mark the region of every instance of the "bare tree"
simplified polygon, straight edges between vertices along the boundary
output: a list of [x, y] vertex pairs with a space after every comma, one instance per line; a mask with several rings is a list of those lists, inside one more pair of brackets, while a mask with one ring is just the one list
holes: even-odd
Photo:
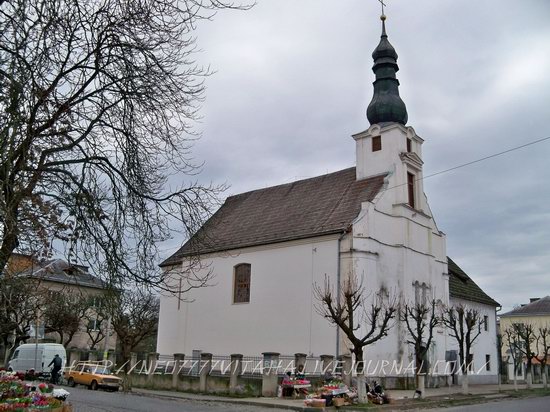
[[481, 335], [481, 327], [483, 323], [483, 319], [478, 310], [459, 304], [445, 309], [442, 317], [442, 321], [448, 330], [450, 335], [456, 340], [458, 347], [460, 362], [460, 368], [462, 372], [462, 389], [464, 394], [467, 394], [469, 390], [468, 381], [468, 371], [472, 367], [473, 357], [471, 350], [476, 340]]
[[424, 391], [424, 380], [425, 376], [421, 374], [424, 361], [433, 340], [433, 332], [435, 328], [440, 322], [440, 318], [436, 311], [437, 302], [434, 300], [428, 303], [404, 304], [399, 311], [399, 317], [400, 321], [405, 323], [410, 338], [406, 342], [414, 347], [415, 357], [415, 366], [416, 386], [421, 392], [421, 397]]
[[189, 180], [199, 171], [190, 156], [190, 144], [195, 137], [194, 124], [204, 89], [203, 79], [210, 71], [196, 65], [192, 58], [195, 49], [193, 31], [199, 20], [210, 18], [216, 10], [227, 8], [248, 8], [223, 0], [162, 0], [140, 1], [110, 0], [13, 0], [0, 5], [0, 278], [12, 251], [49, 254], [53, 238], [65, 242], [69, 258], [88, 262], [99, 275], [121, 284], [128, 280], [161, 287], [165, 286], [163, 275], [157, 270], [158, 244], [172, 235], [175, 227], [186, 236], [194, 233], [217, 202], [220, 187], [205, 186]]
[[45, 333], [56, 333], [59, 335], [60, 343], [68, 347], [75, 335], [81, 328], [81, 324], [91, 306], [89, 299], [80, 292], [70, 289], [63, 289], [59, 291], [47, 290], [43, 292], [43, 304], [41, 314], [42, 319], [45, 323]]
[[141, 343], [152, 336], [156, 336], [158, 327], [159, 307], [160, 303], [158, 297], [146, 290], [135, 289], [133, 290], [127, 290], [116, 295], [109, 302], [108, 312], [111, 317], [112, 326], [117, 336], [117, 340], [121, 349], [121, 354], [125, 363], [129, 360], [131, 352]]
[[396, 315], [397, 308], [393, 302], [384, 302], [384, 298], [379, 295], [375, 297], [368, 294], [363, 285], [356, 277], [352, 276], [343, 282], [339, 292], [335, 293], [329, 277], [325, 278], [324, 286], [314, 285], [314, 294], [319, 303], [316, 306], [318, 313], [341, 330], [352, 345], [352, 352], [355, 358], [358, 383], [358, 394], [360, 402], [367, 402], [364, 370], [364, 348], [387, 336], [389, 330], [392, 326], [390, 322]]
[[89, 349], [92, 350], [96, 349], [99, 344], [104, 341], [107, 336], [111, 336], [112, 332], [109, 327], [109, 299], [111, 299], [112, 292], [108, 291], [103, 295], [91, 296], [88, 298], [90, 302], [89, 309], [85, 312], [84, 319], [86, 322], [86, 333], [88, 336], [90, 345]]
[[38, 286], [38, 282], [32, 280], [10, 276], [10, 277], [0, 280], [0, 336], [1, 342], [4, 348], [4, 364], [6, 363], [13, 349], [31, 337], [31, 327], [38, 328], [38, 315], [41, 302], [39, 295], [36, 292]]
[[532, 388], [532, 362], [535, 357], [534, 349], [536, 348], [536, 331], [534, 326], [529, 323], [513, 323], [510, 328], [511, 329], [511, 333], [515, 335], [515, 339], [517, 342], [517, 349], [523, 358], [526, 359], [527, 364], [526, 371], [526, 381], [528, 389]]
[[503, 334], [505, 340], [508, 347], [509, 355], [512, 360], [513, 364], [513, 378], [514, 390], [518, 391], [517, 384], [517, 373], [520, 366], [520, 362], [522, 358], [519, 348], [521, 345], [518, 337], [512, 327], [504, 329]]
[[547, 362], [550, 355], [550, 327], [547, 325], [538, 327], [536, 332], [535, 343], [535, 347], [537, 348], [537, 352], [535, 355], [535, 359], [540, 363], [541, 367], [541, 371], [544, 388], [548, 390], [548, 367]]

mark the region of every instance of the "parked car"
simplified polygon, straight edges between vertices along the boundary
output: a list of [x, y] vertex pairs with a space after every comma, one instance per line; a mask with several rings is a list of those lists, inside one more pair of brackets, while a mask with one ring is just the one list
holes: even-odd
[[122, 384], [123, 380], [120, 378], [112, 374], [109, 368], [100, 363], [80, 362], [75, 365], [75, 366], [64, 372], [64, 376], [69, 386], [73, 387], [79, 384], [88, 386], [89, 389], [96, 390], [100, 388], [112, 391], [118, 391]]
[[49, 343], [30, 344], [23, 344], [17, 347], [12, 356], [8, 364], [8, 371], [21, 372], [25, 373], [34, 370], [35, 374], [45, 376], [49, 376], [51, 368], [48, 366], [56, 354], [62, 358], [62, 366], [65, 367], [67, 357], [65, 348], [61, 344]]

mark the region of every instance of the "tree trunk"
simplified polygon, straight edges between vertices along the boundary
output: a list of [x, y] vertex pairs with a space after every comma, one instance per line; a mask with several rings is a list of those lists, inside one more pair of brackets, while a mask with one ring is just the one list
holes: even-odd
[[545, 363], [542, 368], [542, 378], [544, 389], [548, 389], [547, 374], [547, 366]]
[[419, 392], [419, 396], [420, 398], [424, 398], [425, 388], [425, 380], [426, 376], [420, 372], [417, 376], [417, 389]]
[[527, 363], [526, 373], [526, 377], [527, 389], [532, 389], [532, 366], [530, 362]]
[[368, 403], [368, 400], [366, 388], [366, 382], [364, 373], [363, 356], [362, 349], [354, 353], [355, 355], [357, 378], [357, 391], [358, 399], [359, 403]]
[[513, 374], [513, 378], [514, 390], [517, 391], [518, 391], [517, 382], [517, 372], [518, 370], [516, 361], [514, 359]]
[[466, 395], [469, 393], [469, 376], [467, 372], [468, 371], [464, 371], [462, 377], [462, 392], [465, 396]]

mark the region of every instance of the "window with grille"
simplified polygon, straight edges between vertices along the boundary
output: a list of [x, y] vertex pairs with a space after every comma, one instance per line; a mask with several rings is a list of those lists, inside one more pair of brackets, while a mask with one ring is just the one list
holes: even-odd
[[234, 284], [233, 303], [250, 303], [250, 291], [251, 269], [251, 264], [240, 264], [235, 266], [234, 271]]

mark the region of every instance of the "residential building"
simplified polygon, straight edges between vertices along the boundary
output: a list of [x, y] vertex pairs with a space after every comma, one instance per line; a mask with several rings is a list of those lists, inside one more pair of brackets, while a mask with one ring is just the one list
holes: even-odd
[[[531, 298], [529, 304], [524, 304], [510, 311], [500, 315], [500, 333], [502, 337], [502, 358], [507, 368], [506, 372], [509, 379], [514, 379], [514, 374], [517, 380], [525, 380], [528, 360], [522, 351], [525, 347], [525, 343], [520, 340], [516, 343], [523, 346], [521, 349], [515, 348], [513, 338], [510, 343], [506, 333], [509, 331], [513, 334], [514, 325], [521, 326], [530, 326], [534, 334], [531, 351], [543, 358], [544, 349], [540, 338], [537, 342], [536, 336], [540, 336], [541, 331], [547, 335], [547, 341], [550, 345], [550, 296], [546, 296], [542, 298]], [[537, 359], [532, 359], [535, 375], [540, 375], [541, 372], [540, 363]], [[550, 356], [546, 361], [550, 364]]]

